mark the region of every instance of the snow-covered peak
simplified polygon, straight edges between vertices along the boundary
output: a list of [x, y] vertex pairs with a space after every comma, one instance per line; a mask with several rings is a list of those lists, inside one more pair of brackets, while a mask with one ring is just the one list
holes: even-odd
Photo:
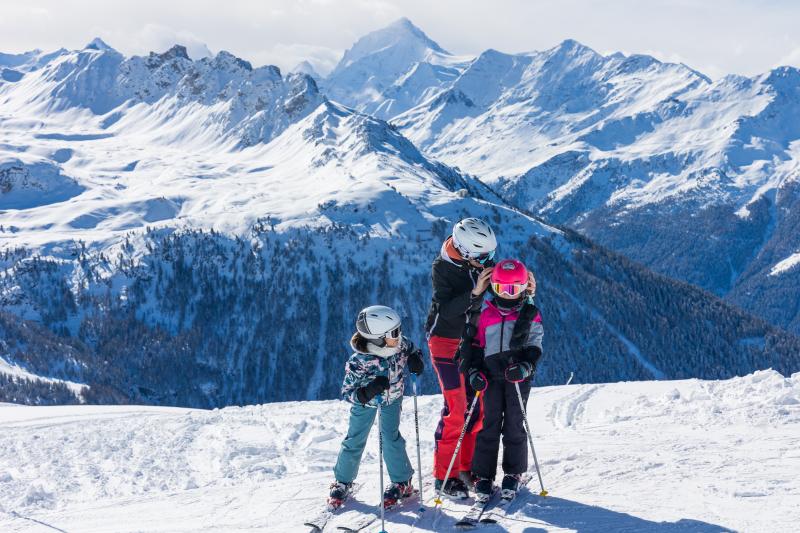
[[321, 77], [316, 70], [312, 64], [308, 60], [303, 60], [291, 70], [292, 73], [296, 73], [308, 75], [318, 81]]
[[377, 54], [386, 55], [386, 51], [403, 57], [398, 58], [406, 63], [412, 63], [424, 59], [428, 52], [432, 51], [447, 55], [450, 55], [407, 18], [402, 18], [384, 28], [371, 32], [358, 40], [345, 54], [329, 77], [334, 78], [357, 62], [369, 56]]
[[21, 117], [32, 113], [41, 118], [52, 113], [63, 114], [68, 124], [75, 121], [65, 117], [70, 112], [88, 110], [93, 116], [86, 117], [84, 124], [92, 123], [106, 135], [147, 130], [151, 140], [173, 143], [195, 143], [201, 140], [204, 145], [223, 145], [247, 146], [273, 139], [289, 125], [309, 113], [324, 100], [315, 83], [309, 76], [293, 74], [284, 78], [276, 66], [266, 66], [254, 69], [250, 63], [226, 51], [194, 61], [189, 57], [186, 47], [176, 44], [164, 52], [126, 58], [115, 50], [91, 48], [66, 53], [45, 65], [37, 72], [10, 78], [16, 82], [0, 86], [0, 93], [6, 97], [5, 108]]
[[114, 49], [99, 37], [96, 37], [86, 45], [83, 49], [90, 49], [102, 51], [110, 51]]
[[[12, 54], [0, 53], [0, 71], [17, 72], [21, 74], [38, 69], [52, 60], [61, 56], [69, 52], [62, 48], [52, 52], [43, 52], [37, 49], [17, 54]], [[12, 81], [7, 79], [5, 81]]]
[[792, 66], [779, 66], [766, 73], [758, 78], [759, 81], [774, 88], [775, 91], [782, 94], [791, 94], [800, 92], [800, 69]]
[[[370, 33], [359, 39], [344, 55], [340, 62], [324, 82], [324, 90], [330, 98], [365, 112], [374, 113], [380, 109], [378, 116], [386, 118], [397, 114], [420, 102], [423, 94], [430, 89], [441, 86], [445, 81], [453, 79], [452, 64], [460, 61], [427, 36], [407, 19], [401, 19], [386, 27]], [[439, 72], [423, 84], [414, 84], [409, 88], [403, 88], [404, 81], [420, 62], [434, 64]], [[390, 99], [392, 106], [383, 104]]]
[[601, 55], [591, 48], [573, 39], [566, 39], [558, 45], [544, 52], [546, 54], [553, 58], [557, 57], [572, 61], [576, 61], [588, 59], [594, 59], [602, 57]]

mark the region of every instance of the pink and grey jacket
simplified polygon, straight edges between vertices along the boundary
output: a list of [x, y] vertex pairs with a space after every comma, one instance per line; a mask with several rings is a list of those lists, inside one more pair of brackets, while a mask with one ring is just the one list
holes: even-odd
[[466, 327], [462, 345], [468, 342], [471, 346], [469, 367], [480, 368], [488, 373], [489, 378], [503, 378], [506, 367], [513, 362], [528, 362], [535, 366], [542, 353], [542, 342], [544, 333], [541, 315], [537, 307], [531, 303], [523, 302], [515, 308], [506, 308], [499, 306], [493, 298], [482, 301], [474, 298], [470, 310], [470, 327]]

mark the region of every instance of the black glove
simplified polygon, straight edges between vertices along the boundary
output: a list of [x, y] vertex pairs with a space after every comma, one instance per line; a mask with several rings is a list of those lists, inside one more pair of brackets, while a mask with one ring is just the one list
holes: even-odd
[[471, 388], [476, 391], [483, 391], [488, 387], [488, 381], [481, 369], [473, 368], [468, 371], [467, 375], [469, 382]]
[[376, 377], [367, 385], [358, 389], [355, 395], [360, 403], [365, 404], [372, 400], [376, 396], [387, 390], [390, 384], [387, 376], [380, 375]]
[[515, 383], [521, 382], [530, 377], [533, 371], [533, 367], [531, 363], [527, 362], [515, 362], [508, 365], [505, 371], [505, 379], [510, 382]]
[[410, 372], [416, 375], [420, 375], [424, 370], [424, 362], [422, 352], [420, 349], [415, 349], [408, 357], [407, 361], [407, 365]]

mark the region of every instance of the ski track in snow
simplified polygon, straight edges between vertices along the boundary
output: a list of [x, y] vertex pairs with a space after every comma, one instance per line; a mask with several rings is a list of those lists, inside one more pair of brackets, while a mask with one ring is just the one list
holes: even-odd
[[[208, 411], [176, 408], [129, 406], [75, 406], [53, 407], [0, 406], [0, 532], [103, 532], [308, 531], [301, 523], [315, 515], [323, 505], [339, 445], [347, 427], [348, 405], [338, 401], [269, 404]], [[732, 531], [794, 532], [800, 519], [800, 455], [796, 445], [800, 436], [800, 373], [786, 379], [773, 371], [763, 371], [741, 378], [716, 382], [693, 380], [626, 383], [535, 388], [528, 405], [536, 448], [549, 498], [540, 498], [537, 477], [512, 505], [502, 524], [480, 527], [492, 532], [705, 532]], [[389, 515], [387, 532], [455, 531], [452, 525], [471, 502], [447, 502], [434, 530], [435, 513], [430, 507], [414, 525], [416, 504]], [[358, 480], [363, 486], [348, 506], [349, 514], [374, 512], [378, 501], [377, 438], [372, 433]], [[432, 506], [431, 469], [433, 434], [442, 403], [439, 395], [419, 398], [426, 503]], [[412, 399], [406, 398], [402, 429], [415, 465]], [[381, 527], [378, 521], [365, 530], [376, 533]], [[325, 530], [335, 531], [336, 519]]]

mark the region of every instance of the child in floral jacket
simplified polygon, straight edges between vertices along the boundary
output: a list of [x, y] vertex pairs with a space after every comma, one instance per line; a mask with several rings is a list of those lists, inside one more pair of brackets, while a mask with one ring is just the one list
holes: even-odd
[[417, 375], [421, 374], [424, 368], [422, 353], [412, 342], [401, 335], [401, 321], [399, 315], [391, 308], [384, 306], [372, 306], [360, 311], [356, 324], [357, 330], [350, 341], [354, 352], [346, 363], [346, 371], [342, 389], [342, 398], [351, 403], [348, 433], [343, 442], [334, 469], [335, 481], [331, 486], [329, 505], [333, 508], [340, 506], [349, 495], [356, 477], [368, 436], [376, 415], [378, 402], [381, 406], [380, 432], [383, 441], [384, 457], [391, 482], [384, 492], [384, 507], [392, 507], [399, 499], [413, 495], [412, 478], [414, 472], [406, 451], [406, 443], [399, 430], [404, 384], [404, 366]]

